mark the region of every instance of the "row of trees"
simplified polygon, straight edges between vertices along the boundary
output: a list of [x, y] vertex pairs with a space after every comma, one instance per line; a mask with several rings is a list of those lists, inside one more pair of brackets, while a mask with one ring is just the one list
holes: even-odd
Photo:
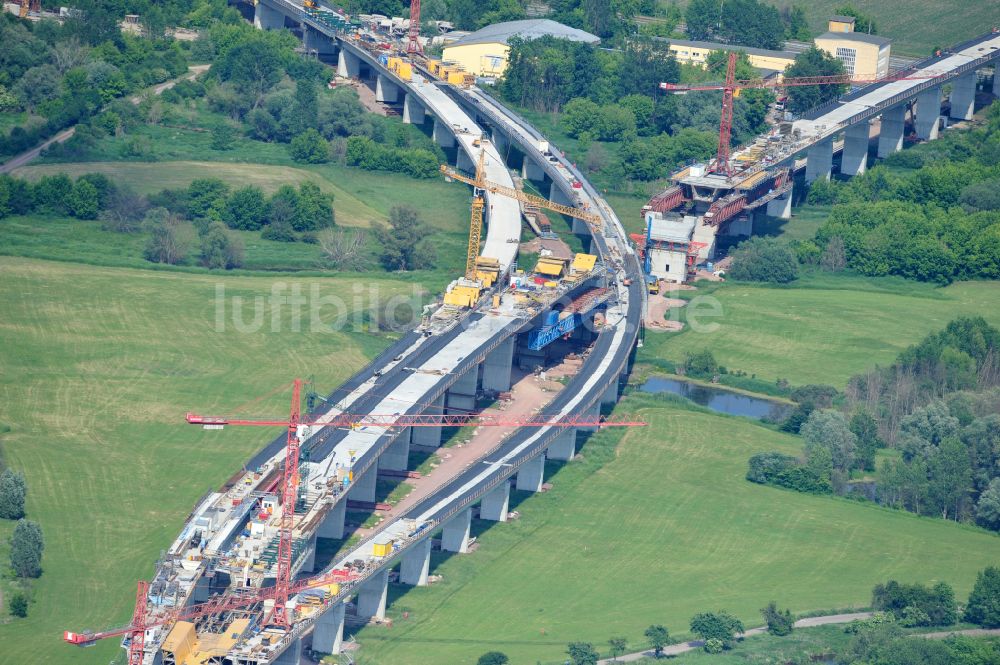
[[[809, 203], [833, 205], [828, 219], [817, 232], [814, 242], [800, 247], [803, 254], [818, 253], [834, 246], [843, 258], [843, 267], [871, 276], [897, 275], [916, 280], [945, 284], [957, 279], [995, 279], [1000, 277], [1000, 149], [1000, 108], [989, 109], [986, 123], [968, 132], [950, 133], [935, 143], [898, 153], [865, 174], [845, 182], [814, 182], [809, 195]], [[911, 168], [908, 172], [899, 172], [898, 166]]]
[[7, 175], [0, 175], [0, 218], [11, 215], [43, 214], [74, 217], [85, 220], [95, 220], [115, 204], [115, 188], [106, 177], [100, 174], [86, 174], [74, 180], [64, 173], [43, 176], [35, 183]]
[[[836, 391], [815, 386], [799, 395], [800, 404], [782, 428], [802, 435], [804, 446], [801, 458], [773, 452], [754, 455], [749, 462], [747, 480], [813, 493], [853, 493], [891, 507], [957, 521], [974, 522], [989, 529], [1000, 530], [1000, 392], [1000, 332], [980, 318], [953, 320], [947, 327], [902, 352], [894, 364], [851, 378], [846, 394], [835, 401]], [[873, 481], [850, 482], [853, 473], [874, 473], [877, 450], [890, 444], [901, 452], [899, 458], [882, 462]]]
[[[44, 548], [44, 540], [40, 526], [36, 522], [25, 519], [25, 504], [27, 488], [23, 474], [7, 468], [0, 475], [0, 518], [17, 521], [10, 540], [10, 551], [9, 562], [15, 576], [23, 582], [31, 578], [38, 578], [42, 572], [41, 563]], [[10, 596], [7, 603], [10, 613], [18, 617], [26, 617], [28, 609], [28, 597], [23, 591], [17, 591]]]

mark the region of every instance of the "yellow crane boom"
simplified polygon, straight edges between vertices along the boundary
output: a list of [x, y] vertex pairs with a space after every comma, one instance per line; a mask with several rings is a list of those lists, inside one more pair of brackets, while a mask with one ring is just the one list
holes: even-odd
[[[558, 204], [541, 197], [525, 193], [516, 189], [504, 186], [486, 179], [483, 167], [484, 159], [484, 152], [481, 152], [476, 174], [474, 178], [465, 175], [446, 165], [441, 165], [440, 170], [444, 176], [469, 184], [478, 190], [487, 191], [509, 197], [519, 201], [525, 203], [580, 219], [591, 225], [595, 232], [598, 232], [602, 223], [602, 218], [598, 215], [577, 207]], [[478, 256], [478, 245], [475, 252]]]

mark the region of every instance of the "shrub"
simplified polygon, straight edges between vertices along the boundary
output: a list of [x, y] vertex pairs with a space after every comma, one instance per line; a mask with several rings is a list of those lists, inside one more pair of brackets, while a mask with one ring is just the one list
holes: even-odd
[[239, 238], [229, 233], [221, 222], [211, 222], [202, 238], [201, 253], [201, 261], [203, 266], [213, 269], [232, 269], [242, 265], [243, 257], [243, 245]]
[[698, 613], [691, 619], [690, 626], [691, 631], [706, 640], [706, 646], [709, 640], [716, 640], [721, 642], [723, 648], [727, 649], [731, 647], [736, 634], [744, 632], [744, 627], [741, 621], [725, 611]]
[[297, 162], [314, 164], [327, 162], [329, 158], [329, 144], [315, 128], [310, 128], [296, 136], [291, 140], [289, 148], [292, 159]]
[[703, 648], [706, 653], [713, 654], [719, 654], [723, 652], [725, 648], [725, 644], [721, 639], [715, 638], [710, 638], [705, 640]]
[[728, 275], [733, 279], [747, 281], [778, 283], [785, 283], [795, 280], [798, 274], [798, 259], [788, 246], [773, 238], [755, 237], [741, 243], [733, 253], [733, 260]]
[[80, 177], [75, 183], [67, 198], [67, 206], [70, 214], [75, 217], [86, 220], [96, 220], [100, 211], [100, 199], [98, 190], [92, 183]]
[[760, 610], [763, 617], [767, 625], [768, 632], [776, 636], [786, 636], [792, 633], [794, 626], [794, 620], [789, 609], [783, 611], [778, 609], [775, 602], [771, 601], [766, 607]]
[[24, 594], [17, 592], [10, 597], [9, 604], [9, 611], [12, 616], [23, 618], [27, 616], [28, 612], [28, 600]]
[[901, 584], [892, 579], [884, 585], [880, 584], [873, 588], [872, 606], [875, 610], [891, 612], [902, 626], [952, 625], [957, 621], [957, 608], [953, 590], [950, 586], [942, 582], [931, 588], [921, 584]]
[[22, 473], [7, 468], [0, 475], [0, 518], [7, 519], [19, 519], [24, 517], [25, 511], [26, 484]]
[[477, 661], [477, 665], [506, 665], [509, 663], [509, 659], [504, 653], [496, 651], [491, 651], [483, 654]]

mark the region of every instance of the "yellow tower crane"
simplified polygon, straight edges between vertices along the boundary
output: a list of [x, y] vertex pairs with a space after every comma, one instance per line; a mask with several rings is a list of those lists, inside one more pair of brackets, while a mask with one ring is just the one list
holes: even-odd
[[446, 304], [471, 306], [478, 300], [481, 289], [492, 285], [499, 275], [500, 266], [498, 259], [479, 256], [482, 230], [485, 192], [499, 194], [525, 203], [580, 219], [588, 223], [595, 234], [600, 232], [602, 221], [601, 217], [584, 209], [560, 204], [487, 180], [485, 172], [485, 150], [481, 149], [474, 178], [467, 176], [446, 165], [439, 167], [444, 176], [473, 186], [474, 190], [470, 224], [465, 277], [465, 283], [457, 286], [444, 296]]

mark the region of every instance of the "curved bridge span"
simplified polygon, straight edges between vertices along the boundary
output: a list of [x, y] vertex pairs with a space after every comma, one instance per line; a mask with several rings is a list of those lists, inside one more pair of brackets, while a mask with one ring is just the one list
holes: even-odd
[[[587, 180], [528, 123], [480, 89], [456, 89], [415, 74], [410, 81], [401, 79], [358, 43], [303, 14], [301, 6], [285, 0], [258, 0], [256, 24], [261, 28], [283, 27], [288, 19], [302, 26], [307, 48], [338, 56], [338, 70], [342, 76], [374, 76], [379, 99], [402, 103], [404, 122], [433, 122], [433, 139], [455, 155], [459, 169], [471, 170], [484, 148], [487, 179], [513, 188], [510, 166], [519, 161], [525, 177], [547, 187], [553, 202], [584, 205], [602, 218], [597, 226], [575, 221], [573, 229], [599, 258], [597, 268], [582, 281], [557, 292], [561, 304], [593, 288], [608, 289], [606, 319], [579, 371], [541, 412], [555, 421], [599, 413], [602, 407], [616, 403], [639, 341], [646, 294], [640, 265], [620, 221]], [[211, 662], [239, 664], [298, 663], [304, 637], [310, 633], [315, 651], [339, 653], [348, 601], [353, 603], [358, 619], [384, 618], [389, 571], [401, 563], [400, 582], [426, 585], [432, 536], [440, 535], [445, 551], [466, 552], [474, 506], [481, 519], [505, 521], [511, 481], [520, 489], [538, 491], [542, 486], [545, 458], [568, 459], [575, 453], [576, 427], [548, 426], [514, 430], [474, 463], [315, 573], [352, 567], [352, 581], [328, 587], [318, 600], [300, 593], [298, 619], [290, 632], [263, 631], [248, 618], [235, 633], [231, 616], [215, 627], [229, 638], [216, 640]], [[414, 414], [473, 408], [477, 391], [508, 391], [515, 352], [529, 352], [517, 343], [542, 321], [555, 300], [532, 309], [516, 306], [505, 297], [499, 306], [478, 308], [410, 332], [332, 393], [308, 420], [321, 422], [340, 414]], [[303, 448], [310, 453], [302, 481], [306, 488], [304, 504], [296, 510], [295, 570], [314, 573], [317, 538], [343, 538], [345, 513], [350, 502], [374, 503], [377, 472], [405, 473], [410, 446], [440, 446], [441, 427], [368, 427], [347, 430], [316, 425], [303, 432]], [[216, 557], [249, 531], [251, 516], [274, 485], [284, 455], [285, 435], [281, 435], [244, 465], [248, 471], [200, 501], [159, 565], [148, 598], [150, 606], [198, 603], [231, 591], [232, 586], [268, 586], [268, 570], [219, 564]], [[521, 211], [517, 201], [487, 192], [486, 231], [481, 254], [500, 260], [502, 285], [515, 265], [521, 226]], [[185, 642], [174, 624], [146, 631], [144, 663], [180, 665]], [[345, 468], [351, 468], [351, 483], [340, 482]]]

